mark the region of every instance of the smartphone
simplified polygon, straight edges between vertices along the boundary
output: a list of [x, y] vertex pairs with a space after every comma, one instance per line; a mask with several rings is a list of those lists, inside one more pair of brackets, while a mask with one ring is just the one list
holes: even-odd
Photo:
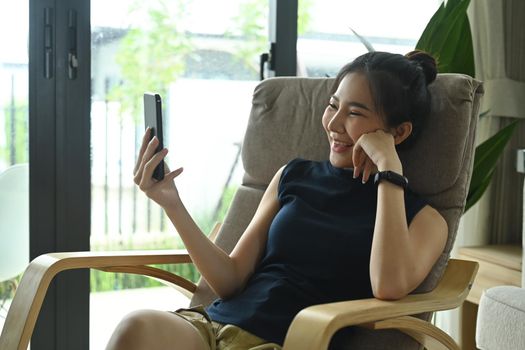
[[[160, 151], [164, 148], [163, 138], [162, 115], [162, 104], [160, 95], [156, 93], [152, 93], [146, 92], [144, 95], [144, 114], [145, 128], [151, 127], [150, 137], [150, 141], [155, 135], [160, 141], [156, 150], [156, 153]], [[160, 180], [164, 179], [164, 161], [162, 161], [155, 169], [153, 173], [153, 178], [160, 181]]]

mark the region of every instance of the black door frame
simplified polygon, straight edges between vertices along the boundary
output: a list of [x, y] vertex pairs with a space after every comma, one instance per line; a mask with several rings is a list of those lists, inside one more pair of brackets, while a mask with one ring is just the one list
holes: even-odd
[[298, 33], [297, 29], [298, 17], [298, 0], [269, 0], [269, 22], [270, 60], [270, 66], [274, 76], [297, 76], [297, 39]]
[[[90, 220], [90, 59], [90, 15], [89, 0], [29, 0], [29, 120], [30, 126], [29, 149], [30, 171], [30, 259], [49, 252], [89, 250]], [[51, 286], [45, 299], [31, 342], [31, 349], [89, 349], [89, 270], [62, 273]], [[69, 55], [76, 52], [79, 58], [76, 76], [68, 71]]]

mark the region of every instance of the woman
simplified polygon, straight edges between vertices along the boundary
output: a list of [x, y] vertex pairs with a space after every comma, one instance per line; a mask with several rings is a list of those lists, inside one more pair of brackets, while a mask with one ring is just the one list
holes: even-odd
[[319, 162], [296, 159], [277, 171], [265, 192], [254, 217], [229, 256], [202, 233], [184, 207], [173, 181], [183, 170], [168, 171], [163, 181], [152, 180], [152, 171], [168, 153], [166, 149], [154, 154], [159, 140], [150, 140], [146, 131], [135, 171], [135, 181], [145, 194], [163, 207], [182, 239], [197, 268], [219, 298], [207, 308], [182, 309], [172, 313], [151, 310], [133, 312], [119, 324], [108, 345], [108, 349], [280, 349], [292, 318], [304, 307], [315, 304], [361, 298], [399, 299], [411, 292], [423, 281], [444, 248], [448, 232], [447, 224], [440, 214], [407, 188], [397, 148], [409, 146], [420, 131], [430, 110], [430, 97], [427, 87], [435, 78], [437, 73], [434, 59], [424, 52], [411, 52], [405, 56], [381, 52], [372, 52], [361, 56], [341, 69], [334, 84], [334, 92], [327, 104], [322, 121], [330, 143], [329, 161]]

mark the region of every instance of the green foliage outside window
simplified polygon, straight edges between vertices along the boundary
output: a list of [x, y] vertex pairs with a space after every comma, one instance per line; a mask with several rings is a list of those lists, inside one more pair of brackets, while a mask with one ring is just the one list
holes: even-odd
[[[147, 26], [130, 29], [121, 41], [116, 57], [116, 61], [121, 71], [122, 83], [112, 87], [108, 99], [121, 102], [121, 113], [132, 116], [132, 123], [140, 124], [142, 108], [141, 96], [145, 90], [156, 91], [167, 97], [168, 87], [185, 73], [185, 62], [195, 48], [191, 39], [184, 30], [178, 26], [178, 19], [183, 17], [185, 9], [192, 0], [176, 0], [175, 5], [168, 8], [165, 0], [157, 0], [146, 3], [146, 8], [137, 6], [132, 11], [147, 11], [149, 19]], [[247, 0], [240, 4], [238, 15], [233, 19], [233, 25], [225, 34], [226, 39], [240, 38], [239, 43], [234, 46], [234, 56], [243, 63], [258, 71], [256, 64], [258, 55], [268, 50], [268, 41], [266, 28], [268, 5], [268, 0]], [[148, 241], [140, 242], [134, 236], [113, 242], [106, 241], [92, 244], [92, 250], [99, 251], [117, 250], [172, 249], [184, 248], [177, 234], [166, 234], [161, 237], [151, 237]], [[127, 274], [107, 273], [92, 269], [91, 278], [91, 288], [93, 292], [119, 289], [149, 287], [162, 285], [158, 281], [142, 276]], [[224, 191], [216, 211], [197, 215], [196, 219], [203, 232], [210, 232], [216, 222], [222, 222], [236, 190], [236, 186], [228, 186]], [[200, 275], [192, 264], [184, 265], [168, 265], [160, 267], [196, 282]], [[309, 10], [312, 0], [299, 1], [299, 17], [298, 29], [300, 34], [307, 30], [310, 19]]]
[[[239, 37], [242, 39], [238, 44], [234, 53], [237, 58], [249, 66], [252, 66], [255, 72], [259, 70], [257, 57], [261, 54], [269, 51], [268, 28], [267, 30], [268, 18], [268, 0], [247, 0], [240, 4], [238, 15], [233, 18], [233, 26], [225, 33], [227, 37]], [[312, 18], [311, 11], [313, 0], [300, 0], [298, 3], [298, 10], [297, 27], [298, 36], [302, 35], [308, 31], [310, 27]]]
[[4, 126], [3, 124], [4, 135], [0, 136], [5, 141], [0, 144], [0, 159], [10, 165], [12, 164], [27, 163], [29, 155], [28, 149], [29, 145], [28, 112], [28, 103], [26, 99], [22, 101], [14, 101], [12, 105], [11, 104], [4, 106], [3, 110], [4, 116]]
[[[158, 235], [149, 235], [149, 239], [139, 239], [135, 236], [123, 236], [113, 240], [107, 240], [93, 243], [91, 247], [92, 251], [137, 250], [166, 249], [184, 249], [183, 243], [176, 233], [170, 234], [165, 234]], [[136, 288], [141, 288], [162, 286], [162, 283], [154, 279], [143, 276], [137, 275], [118, 273], [108, 273], [97, 270], [91, 270], [91, 279], [90, 283], [92, 292], [97, 292]], [[223, 222], [236, 190], [237, 186], [229, 186], [225, 190], [221, 199], [220, 209], [215, 217], [209, 217], [201, 220], [200, 228], [206, 233], [210, 232], [216, 222]], [[198, 281], [200, 275], [193, 264], [182, 264], [172, 265], [166, 264], [155, 266], [157, 267], [176, 274], [194, 282]]]
[[162, 97], [167, 95], [169, 85], [185, 72], [185, 56], [190, 53], [193, 48], [193, 44], [181, 26], [179, 19], [183, 17], [189, 1], [185, 0], [170, 1], [176, 6], [168, 7], [165, 0], [148, 1], [145, 8], [136, 6], [131, 12], [146, 11], [148, 15], [148, 23], [142, 27], [132, 28], [128, 31], [122, 40], [116, 55], [116, 61], [121, 71], [122, 83], [113, 87], [109, 95], [109, 99], [119, 101], [121, 105], [121, 110], [131, 115], [135, 124], [139, 124], [142, 119], [142, 98], [144, 91], [154, 91], [160, 93]]
[[[183, 245], [179, 238], [173, 234], [164, 234], [162, 235], [152, 235], [147, 239], [139, 239], [135, 236], [124, 236], [118, 239], [105, 241], [92, 244], [92, 250], [97, 251], [132, 250], [171, 249], [182, 249]], [[109, 273], [97, 270], [91, 270], [91, 276], [90, 280], [91, 292], [97, 292], [137, 288], [141, 288], [162, 286], [162, 283], [154, 279], [139, 275], [119, 273]], [[171, 272], [197, 283], [200, 276], [193, 264], [164, 264], [154, 266], [163, 270]]]

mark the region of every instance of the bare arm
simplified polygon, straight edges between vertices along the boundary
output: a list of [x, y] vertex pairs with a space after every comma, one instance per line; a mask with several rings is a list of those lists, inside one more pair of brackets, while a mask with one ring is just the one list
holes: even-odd
[[[433, 208], [427, 205], [415, 216], [409, 227], [406, 218], [406, 210], [404, 200], [404, 189], [383, 180], [378, 186], [376, 216], [370, 262], [370, 277], [374, 296], [381, 299], [398, 299], [404, 297], [419, 285], [427, 275], [443, 250], [448, 236], [448, 229], [445, 219]], [[367, 181], [374, 167], [380, 171], [390, 170], [403, 175], [402, 165], [393, 144], [400, 142], [392, 136], [380, 130], [372, 133], [362, 135], [354, 148], [354, 159], [356, 159], [356, 173], [363, 172], [363, 179]]]
[[145, 194], [159, 204], [163, 208], [174, 225], [195, 265], [203, 277], [218, 296], [222, 298], [227, 298], [238, 292], [244, 285], [260, 259], [265, 247], [268, 229], [279, 208], [277, 197], [277, 188], [282, 170], [279, 170], [270, 183], [252, 220], [230, 256], [217, 246], [200, 230], [183, 204], [173, 180], [182, 172], [182, 168], [166, 173], [164, 180], [158, 182], [152, 179], [153, 170], [166, 156], [167, 150], [154, 153], [159, 141], [155, 138], [148, 143], [149, 132], [146, 132], [135, 169], [135, 182]]
[[440, 214], [432, 207], [426, 206], [414, 217], [409, 227], [407, 227], [406, 214], [403, 189], [393, 184], [384, 181], [379, 184], [377, 209], [370, 263], [370, 275], [374, 296], [381, 299], [398, 299], [404, 297], [419, 285], [427, 275], [443, 250], [446, 240], [448, 231], [446, 222]]
[[275, 215], [279, 209], [279, 204], [277, 198], [277, 187], [281, 172], [281, 169], [274, 177], [264, 194], [253, 218], [230, 255], [227, 254], [205, 236], [195, 223], [181, 202], [173, 208], [166, 208], [166, 212], [182, 239], [194, 263], [203, 277], [218, 296], [224, 299], [233, 295], [243, 288], [246, 282], [252, 274], [264, 251], [269, 227]]

